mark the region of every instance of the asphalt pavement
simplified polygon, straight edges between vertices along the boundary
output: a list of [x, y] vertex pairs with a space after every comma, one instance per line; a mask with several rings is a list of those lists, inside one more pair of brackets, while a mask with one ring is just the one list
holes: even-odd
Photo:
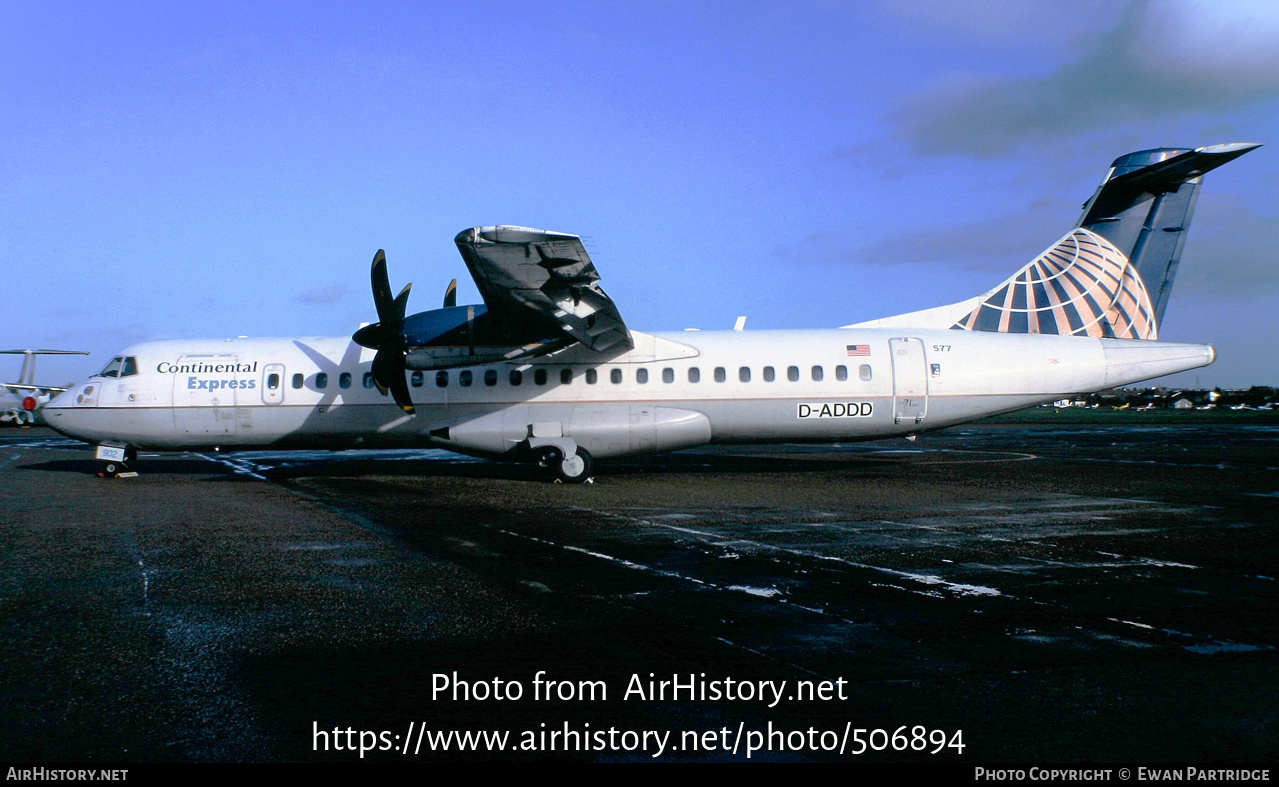
[[90, 449], [42, 429], [0, 431], [0, 760], [29, 762], [278, 761], [598, 761], [1272, 762], [1279, 757], [1279, 537], [1279, 427], [974, 426], [899, 441], [844, 445], [713, 448], [603, 465], [592, 485], [551, 485], [530, 468], [479, 461], [434, 450], [144, 455], [138, 479], [98, 479]]

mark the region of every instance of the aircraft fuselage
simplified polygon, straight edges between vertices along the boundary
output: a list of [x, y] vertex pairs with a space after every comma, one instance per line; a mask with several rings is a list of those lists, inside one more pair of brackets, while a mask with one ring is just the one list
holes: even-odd
[[44, 409], [48, 424], [64, 434], [95, 443], [156, 450], [436, 446], [490, 458], [507, 458], [538, 444], [538, 437], [571, 438], [598, 459], [682, 448], [711, 443], [834, 442], [906, 435], [1209, 364], [1215, 355], [1210, 345], [954, 330], [836, 329], [799, 331], [696, 331], [635, 335], [635, 347], [608, 359], [579, 347], [527, 361], [407, 372], [416, 415], [409, 417], [375, 387], [369, 368], [375, 353], [344, 337], [161, 341], [137, 345], [121, 352], [135, 373], [116, 377], [96, 376], [62, 394]]

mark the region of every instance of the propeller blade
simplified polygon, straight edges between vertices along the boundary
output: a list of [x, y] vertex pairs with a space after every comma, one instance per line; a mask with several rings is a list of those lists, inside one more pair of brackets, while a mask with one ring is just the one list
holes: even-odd
[[384, 250], [378, 250], [373, 260], [370, 275], [374, 301], [379, 322], [359, 328], [351, 337], [357, 344], [377, 351], [371, 369], [373, 379], [380, 393], [385, 395], [389, 392], [403, 411], [412, 416], [415, 412], [406, 378], [405, 345], [403, 326], [407, 304], [412, 284], [407, 284], [397, 296], [392, 297]]
[[405, 316], [407, 302], [412, 285], [410, 282], [401, 291], [396, 297], [393, 303], [394, 311], [394, 318], [398, 323], [402, 324]]
[[371, 278], [374, 301], [379, 321], [386, 322], [392, 315], [389, 310], [393, 303], [386, 260], [384, 250], [379, 249], [373, 260], [371, 270]]
[[412, 402], [408, 384], [403, 371], [398, 375], [394, 384], [390, 386], [391, 393], [396, 402], [407, 415], [415, 415], [415, 408]]
[[389, 391], [396, 402], [405, 413], [412, 415], [415, 411], [405, 376], [406, 369], [402, 350], [380, 349], [374, 359], [372, 366], [372, 374], [379, 391], [385, 395]]
[[457, 298], [457, 281], [454, 277], [449, 284], [446, 289], [443, 302], [443, 307], [448, 308], [455, 307]]

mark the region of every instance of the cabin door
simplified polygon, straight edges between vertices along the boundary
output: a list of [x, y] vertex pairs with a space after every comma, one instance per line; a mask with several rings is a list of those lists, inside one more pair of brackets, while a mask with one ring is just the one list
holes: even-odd
[[890, 340], [890, 351], [892, 358], [894, 397], [894, 413], [895, 423], [911, 422], [920, 423], [926, 417], [928, 400], [928, 379], [926, 362], [922, 340], [915, 338], [896, 338]]

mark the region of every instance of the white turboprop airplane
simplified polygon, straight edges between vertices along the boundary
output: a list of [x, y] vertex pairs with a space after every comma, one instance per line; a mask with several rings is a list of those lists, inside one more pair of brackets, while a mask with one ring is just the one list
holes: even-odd
[[0, 389], [17, 396], [19, 400], [17, 405], [0, 411], [0, 423], [12, 423], [18, 426], [30, 426], [39, 422], [42, 408], [56, 395], [65, 391], [64, 387], [35, 385], [34, 380], [36, 355], [89, 355], [89, 352], [39, 349], [16, 349], [12, 350], [0, 350], [0, 354], [10, 355], [19, 354], [24, 356], [18, 383], [0, 383]]
[[361, 328], [351, 337], [156, 341], [126, 348], [100, 373], [58, 397], [44, 410], [50, 427], [96, 445], [108, 476], [123, 470], [139, 449], [348, 448], [431, 446], [488, 458], [537, 462], [565, 482], [589, 478], [595, 460], [721, 443], [831, 442], [903, 436], [1210, 364], [1216, 355], [1211, 345], [1156, 341], [1203, 173], [1258, 147], [1250, 143], [1195, 148], [1145, 150], [1117, 158], [1072, 231], [1006, 281], [983, 295], [948, 306], [829, 330], [642, 333], [626, 327], [577, 235], [498, 225], [464, 230], [455, 239], [485, 304], [456, 307], [451, 284], [443, 308], [405, 316], [409, 286], [393, 298], [382, 251], [373, 258], [372, 283], [379, 322]]

